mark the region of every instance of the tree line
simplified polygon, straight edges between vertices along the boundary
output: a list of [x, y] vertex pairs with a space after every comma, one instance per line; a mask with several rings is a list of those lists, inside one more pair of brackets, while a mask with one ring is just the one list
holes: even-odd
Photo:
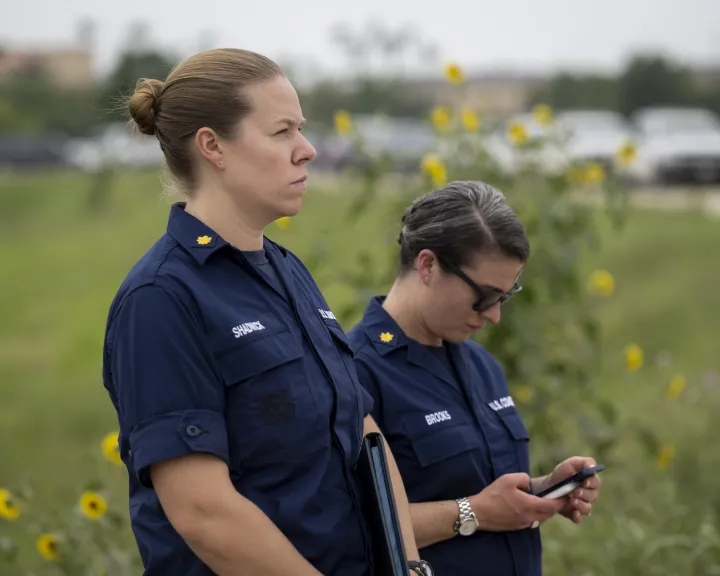
[[[173, 57], [163, 52], [151, 50], [146, 52], [130, 51], [123, 55], [110, 75], [97, 85], [83, 89], [58, 89], [39, 69], [28, 70], [16, 75], [0, 84], [0, 134], [55, 134], [78, 136], [91, 134], [98, 126], [123, 119], [124, 112], [118, 104], [134, 87], [135, 80], [140, 77], [164, 78], [176, 62]], [[720, 82], [700, 83], [690, 68], [663, 56], [643, 55], [631, 59], [619, 74], [609, 75], [561, 73], [538, 85], [529, 93], [527, 105], [543, 102], [557, 109], [592, 109], [615, 110], [627, 115], [641, 107], [655, 105], [702, 106], [720, 114]], [[334, 111], [341, 108], [353, 114], [378, 113], [401, 117], [424, 117], [435, 103], [413, 91], [411, 82], [400, 75], [392, 77], [360, 73], [350, 87], [326, 79], [300, 92], [306, 116], [321, 128], [331, 126]]]

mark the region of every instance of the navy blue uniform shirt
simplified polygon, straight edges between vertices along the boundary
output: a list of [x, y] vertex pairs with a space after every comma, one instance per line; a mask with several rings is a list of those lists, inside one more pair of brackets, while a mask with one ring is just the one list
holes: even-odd
[[342, 576], [366, 576], [371, 573], [368, 537], [360, 510], [360, 494], [354, 471], [362, 439], [364, 418], [371, 410], [372, 400], [359, 384], [347, 338], [307, 269], [291, 252], [265, 238], [263, 251], [241, 253], [177, 204], [171, 208], [167, 231], [130, 271], [111, 305], [105, 338], [103, 380], [118, 414], [120, 454], [129, 472], [131, 524], [147, 576], [203, 576], [212, 574], [169, 523], [150, 481], [149, 466], [163, 460], [198, 453], [213, 454], [228, 464], [231, 481], [239, 493], [256, 504], [321, 573]]
[[[360, 382], [375, 400], [372, 414], [388, 443], [396, 460], [411, 503], [452, 500], [477, 494], [503, 474], [522, 472], [529, 473], [528, 433], [510, 396], [505, 378], [499, 365], [479, 344], [470, 340], [457, 344], [446, 343], [443, 347], [429, 347], [407, 337], [392, 318], [382, 307], [383, 296], [371, 300], [360, 323], [348, 333]], [[419, 555], [430, 563], [438, 576], [537, 576], [541, 574], [541, 543], [538, 529], [507, 532], [478, 531], [470, 537], [459, 536], [421, 549]]]

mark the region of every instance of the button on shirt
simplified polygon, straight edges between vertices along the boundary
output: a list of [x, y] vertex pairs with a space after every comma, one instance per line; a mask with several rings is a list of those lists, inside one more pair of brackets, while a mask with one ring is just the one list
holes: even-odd
[[371, 411], [372, 400], [359, 384], [347, 338], [305, 266], [289, 251], [265, 238], [263, 251], [240, 252], [177, 204], [171, 208], [166, 234], [133, 266], [110, 307], [104, 350], [103, 380], [120, 419], [120, 454], [129, 472], [131, 522], [147, 576], [175, 574], [195, 576], [212, 574], [172, 527], [160, 505], [150, 479], [149, 467], [158, 462], [195, 453], [212, 454], [227, 463], [232, 483], [240, 494], [255, 503], [321, 573], [343, 576], [370, 575], [370, 546], [359, 506], [360, 494], [354, 471], [362, 437], [364, 417]]
[[[398, 465], [410, 503], [452, 500], [477, 494], [499, 477], [508, 473], [529, 472], [528, 433], [509, 394], [507, 384], [499, 364], [478, 344], [469, 340], [459, 344], [446, 343], [436, 348], [425, 346], [407, 337], [393, 319], [382, 307], [383, 296], [371, 300], [360, 323], [348, 333], [361, 383], [374, 399], [373, 416], [388, 442]], [[478, 531], [470, 537], [459, 536], [421, 549], [420, 556], [429, 562], [438, 576], [539, 576], [541, 572], [541, 544], [538, 530], [525, 529], [511, 532]]]

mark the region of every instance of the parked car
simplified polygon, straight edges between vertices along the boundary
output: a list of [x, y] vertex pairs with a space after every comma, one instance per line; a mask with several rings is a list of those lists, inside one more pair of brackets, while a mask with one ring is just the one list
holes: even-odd
[[633, 131], [624, 116], [616, 112], [596, 110], [575, 110], [562, 112], [557, 115], [556, 122], [558, 127], [567, 137], [566, 147], [567, 155], [567, 160], [573, 163], [597, 163], [601, 165], [609, 172], [614, 169], [616, 155], [622, 147], [633, 140]]
[[64, 146], [64, 154], [69, 164], [84, 170], [97, 170], [107, 165], [114, 165], [131, 168], [153, 167], [161, 166], [164, 159], [157, 138], [133, 133], [130, 128], [123, 124], [117, 123], [103, 127], [94, 137], [73, 139]]
[[652, 107], [639, 110], [630, 118], [636, 130], [638, 145], [638, 156], [636, 162], [628, 168], [628, 175], [637, 181], [645, 184], [686, 183], [708, 183], [720, 181], [720, 118], [710, 111], [699, 108], [690, 108]]
[[[553, 122], [547, 125], [539, 124], [531, 113], [524, 113], [513, 117], [492, 135], [487, 144], [488, 151], [505, 173], [514, 173], [521, 165], [530, 162], [546, 174], [560, 174], [567, 171], [573, 164], [599, 163], [608, 171], [613, 169], [616, 154], [622, 146], [632, 140], [633, 134], [631, 128], [623, 116], [615, 112], [596, 110], [575, 110], [558, 112]], [[530, 141], [542, 140], [542, 144], [534, 149], [518, 151], [507, 135], [508, 128], [513, 123], [522, 124]]]

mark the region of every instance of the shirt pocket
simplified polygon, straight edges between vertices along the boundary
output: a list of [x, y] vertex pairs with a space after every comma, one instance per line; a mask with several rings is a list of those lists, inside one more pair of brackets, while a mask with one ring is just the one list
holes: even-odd
[[510, 407], [497, 412], [496, 413], [510, 437], [513, 450], [508, 454], [500, 456], [503, 458], [503, 468], [510, 467], [503, 473], [512, 472], [524, 472], [529, 473], [530, 464], [529, 463], [529, 434], [517, 409]]
[[329, 435], [322, 422], [327, 422], [328, 414], [321, 414], [306, 372], [304, 349], [286, 326], [245, 335], [234, 345], [216, 350], [215, 359], [226, 388], [226, 420], [232, 461], [237, 467], [250, 468], [270, 463], [298, 459], [329, 444]]
[[462, 417], [453, 416], [449, 419], [429, 424], [425, 414], [416, 414], [403, 419], [403, 427], [417, 459], [421, 467], [426, 468], [432, 465], [441, 463], [448, 464], [449, 459], [463, 455], [469, 456], [469, 452], [481, 448], [483, 441], [473, 425]]

